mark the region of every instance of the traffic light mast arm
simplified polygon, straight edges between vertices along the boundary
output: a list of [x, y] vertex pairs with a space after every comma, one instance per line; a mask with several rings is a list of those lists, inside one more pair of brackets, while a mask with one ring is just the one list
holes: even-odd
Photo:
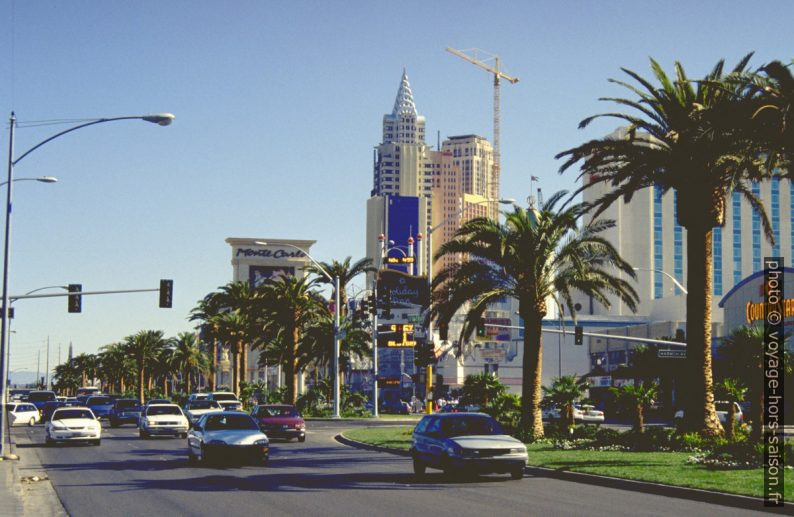
[[[583, 332], [583, 336], [595, 337], [627, 341], [631, 341], [643, 343], [658, 344], [682, 347], [687, 347], [686, 343], [658, 339], [627, 336], [614, 335], [599, 333], [587, 332]], [[573, 335], [573, 331], [560, 330], [549, 328], [542, 328], [542, 331], [552, 333], [567, 335]], [[521, 326], [499, 325], [486, 323], [484, 327], [493, 327], [522, 330], [525, 328]]]
[[21, 295], [8, 297], [13, 300], [38, 298], [57, 297], [63, 297], [73, 295], [91, 295], [114, 294], [128, 293], [147, 292], [160, 292], [159, 287], [154, 289], [142, 289], [120, 290], [90, 291], [86, 291], [66, 293], [48, 293], [28, 295]]

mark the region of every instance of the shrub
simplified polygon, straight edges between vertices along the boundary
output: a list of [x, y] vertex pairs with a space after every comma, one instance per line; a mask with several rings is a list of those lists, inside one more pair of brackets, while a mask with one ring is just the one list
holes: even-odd
[[595, 440], [600, 430], [600, 425], [579, 425], [574, 428], [570, 438], [575, 439], [580, 439]]
[[699, 463], [703, 464], [710, 468], [727, 469], [756, 468], [761, 466], [763, 462], [763, 443], [749, 443], [751, 442], [740, 442], [724, 443], [716, 446], [712, 451], [704, 456]]
[[605, 428], [601, 428], [596, 431], [594, 438], [594, 445], [601, 446], [605, 446], [618, 445], [622, 444], [621, 437], [621, 433], [614, 429]]
[[698, 452], [704, 449], [707, 442], [702, 436], [694, 432], [676, 435], [675, 436], [675, 442], [676, 448], [683, 451]]

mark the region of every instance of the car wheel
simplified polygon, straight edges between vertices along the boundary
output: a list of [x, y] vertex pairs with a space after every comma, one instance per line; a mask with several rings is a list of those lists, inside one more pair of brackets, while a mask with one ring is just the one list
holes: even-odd
[[306, 436], [304, 435], [298, 437], [298, 442], [302, 442], [301, 443], [306, 441]]
[[181, 438], [186, 439], [188, 435], [186, 432], [184, 432], [180, 434], [180, 436]]
[[197, 462], [197, 458], [195, 454], [192, 451], [192, 449], [189, 449], [188, 454], [188, 459], [189, 463], [194, 464]]
[[35, 417], [31, 417], [29, 421], [29, 426], [34, 426], [36, 422], [36, 421]]
[[92, 444], [95, 446], [99, 446], [101, 443], [101, 439], [97, 439], [92, 442]]
[[50, 446], [54, 445], [55, 442], [48, 436], [46, 436], [45, 439], [45, 444], [46, 446]]
[[147, 439], [149, 438], [149, 434], [143, 430], [141, 428], [139, 431], [139, 437], [142, 439]]
[[413, 471], [416, 476], [424, 476], [426, 470], [426, 466], [422, 461], [415, 457], [413, 459]]
[[516, 480], [522, 479], [524, 474], [524, 469], [523, 467], [519, 467], [512, 470], [511, 469], [510, 476], [511, 474], [511, 479]]

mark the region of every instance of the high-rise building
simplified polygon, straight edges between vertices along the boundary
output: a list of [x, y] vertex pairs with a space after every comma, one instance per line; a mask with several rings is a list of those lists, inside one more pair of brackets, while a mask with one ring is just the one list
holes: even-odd
[[[416, 273], [427, 274], [430, 257], [438, 250], [439, 246], [450, 239], [463, 222], [473, 218], [485, 216], [494, 218], [498, 217], [499, 184], [494, 165], [493, 149], [488, 139], [475, 135], [452, 136], [446, 139], [437, 151], [425, 143], [425, 118], [418, 113], [407, 75], [404, 70], [392, 112], [383, 116], [382, 143], [375, 149], [373, 190], [367, 204], [367, 256], [380, 266], [381, 243], [378, 239], [382, 233], [387, 243], [394, 240], [394, 246], [406, 246], [408, 237], [415, 238], [416, 251], [421, 263], [417, 264]], [[417, 205], [419, 212], [416, 217], [405, 212], [404, 207]], [[417, 234], [426, 234], [430, 228], [434, 228], [432, 239], [416, 239]], [[446, 265], [448, 259], [434, 265], [433, 270], [437, 271]], [[412, 202], [402, 198], [418, 198]]]

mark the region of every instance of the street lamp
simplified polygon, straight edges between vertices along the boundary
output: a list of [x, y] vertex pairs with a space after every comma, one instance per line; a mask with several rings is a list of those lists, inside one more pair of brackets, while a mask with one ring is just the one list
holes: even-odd
[[686, 295], [688, 295], [687, 289], [674, 277], [665, 271], [661, 270], [662, 269], [639, 267], [633, 267], [632, 269], [636, 271], [642, 271], [657, 272], [662, 274], [669, 278], [674, 284], [677, 287]]
[[[334, 327], [334, 339], [333, 362], [334, 371], [333, 384], [333, 413], [332, 418], [336, 419], [341, 418], [340, 411], [340, 390], [339, 367], [340, 341], [339, 335], [340, 319], [340, 280], [339, 276], [332, 277], [313, 257], [303, 249], [295, 245], [281, 242], [278, 245], [290, 247], [304, 253], [314, 265], [329, 281], [333, 282], [335, 294]], [[253, 241], [257, 245], [266, 246], [269, 244], [264, 241]]]
[[[11, 181], [17, 182], [22, 181], [36, 181], [46, 183], [54, 183], [58, 181], [57, 177], [49, 176], [43, 176], [34, 178], [33, 177], [25, 178], [16, 178]], [[6, 185], [9, 182], [5, 181], [1, 183], [0, 182], [0, 186]]]
[[[0, 382], [3, 388], [0, 392], [0, 406], [5, 407], [6, 399], [5, 380], [5, 350], [8, 339], [8, 319], [7, 311], [9, 307], [8, 285], [9, 255], [11, 222], [13, 174], [15, 165], [27, 156], [45, 144], [66, 134], [91, 125], [121, 120], [142, 120], [164, 126], [169, 125], [175, 118], [173, 114], [167, 113], [94, 119], [70, 128], [55, 134], [38, 143], [14, 159], [14, 139], [17, 120], [13, 110], [10, 116], [9, 146], [7, 168], [5, 229], [3, 268], [2, 307], [2, 317], [0, 317]], [[4, 409], [0, 413], [0, 457], [5, 453], [5, 438], [6, 417]], [[43, 177], [37, 181], [49, 182], [58, 181], [51, 177]]]

